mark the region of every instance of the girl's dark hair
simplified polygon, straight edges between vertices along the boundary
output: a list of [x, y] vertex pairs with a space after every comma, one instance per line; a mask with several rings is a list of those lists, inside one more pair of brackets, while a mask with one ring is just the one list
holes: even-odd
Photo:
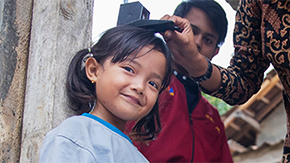
[[219, 35], [217, 42], [217, 46], [221, 46], [223, 43], [225, 39], [227, 32], [228, 21], [227, 20], [225, 11], [223, 9], [216, 1], [212, 0], [189, 0], [187, 1], [181, 2], [177, 7], [174, 12], [174, 15], [184, 18], [193, 7], [198, 8], [205, 12], [213, 24], [213, 26], [215, 30]]
[[[171, 54], [163, 40], [155, 35], [154, 31], [130, 26], [118, 26], [120, 27], [115, 27], [106, 31], [95, 45], [91, 48], [91, 52], [99, 64], [103, 65], [106, 60], [110, 57], [112, 57], [111, 62], [115, 63], [124, 61], [127, 57], [132, 55], [136, 56], [141, 49], [146, 46], [151, 45], [153, 50], [156, 50], [163, 53], [166, 59], [166, 73], [162, 83], [162, 88], [159, 93], [160, 93], [169, 85], [171, 73]], [[73, 58], [69, 66], [67, 75], [66, 88], [68, 98], [70, 103], [70, 107], [77, 112], [78, 115], [92, 110], [96, 97], [95, 85], [87, 78], [85, 70], [83, 66], [85, 56], [89, 53], [89, 49], [84, 49], [77, 52]], [[150, 113], [138, 121], [132, 130], [132, 135], [139, 140], [150, 140], [154, 138], [154, 135], [160, 131], [161, 127], [158, 108], [158, 99]]]

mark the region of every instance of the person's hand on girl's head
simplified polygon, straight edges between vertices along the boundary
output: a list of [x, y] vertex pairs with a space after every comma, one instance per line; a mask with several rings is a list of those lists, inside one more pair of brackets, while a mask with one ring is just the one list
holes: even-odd
[[188, 65], [192, 65], [193, 61], [198, 54], [198, 52], [190, 22], [186, 19], [174, 15], [172, 16], [166, 15], [161, 18], [161, 20], [172, 20], [176, 26], [180, 28], [182, 32], [168, 30], [163, 33], [164, 40], [165, 40], [175, 59], [180, 64], [186, 67], [187, 63]]

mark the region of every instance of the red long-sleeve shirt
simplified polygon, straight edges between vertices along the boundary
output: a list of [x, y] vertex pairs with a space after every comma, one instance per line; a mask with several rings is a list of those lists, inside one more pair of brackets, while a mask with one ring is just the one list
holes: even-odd
[[173, 76], [173, 79], [167, 91], [162, 93], [159, 98], [160, 104], [159, 103], [160, 116], [162, 128], [161, 132], [157, 136], [157, 138], [148, 145], [138, 143], [134, 143], [147, 159], [151, 162], [233, 162], [232, 157], [230, 153], [225, 134], [223, 122], [221, 121], [220, 116], [216, 108], [213, 107], [206, 99], [202, 97], [200, 91], [198, 91], [199, 101], [191, 114], [189, 113], [187, 104], [186, 91], [183, 84], [178, 79]]

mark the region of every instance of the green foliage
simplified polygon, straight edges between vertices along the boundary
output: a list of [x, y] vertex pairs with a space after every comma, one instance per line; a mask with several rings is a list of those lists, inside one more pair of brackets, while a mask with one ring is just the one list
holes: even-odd
[[218, 109], [220, 115], [222, 115], [232, 108], [233, 107], [229, 105], [222, 100], [209, 95], [202, 92], [203, 97], [205, 97], [212, 105]]

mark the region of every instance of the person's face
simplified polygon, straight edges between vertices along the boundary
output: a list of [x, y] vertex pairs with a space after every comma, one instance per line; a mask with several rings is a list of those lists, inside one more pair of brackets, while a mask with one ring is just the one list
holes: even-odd
[[143, 48], [133, 60], [130, 56], [125, 61], [114, 63], [111, 62], [111, 58], [106, 61], [101, 68], [98, 69], [96, 75], [96, 97], [97, 95], [96, 107], [92, 113], [112, 124], [123, 131], [127, 120], [137, 120], [143, 117], [149, 113], [153, 107], [157, 99], [166, 70], [166, 60], [164, 54], [158, 51], [154, 50], [149, 51], [152, 46], [148, 46]]
[[217, 46], [218, 34], [215, 30], [210, 20], [206, 14], [205, 12], [200, 9], [193, 7], [184, 18], [186, 18], [191, 24], [194, 35], [194, 36], [199, 53], [200, 53], [205, 56], [210, 60], [218, 53], [219, 49]]

